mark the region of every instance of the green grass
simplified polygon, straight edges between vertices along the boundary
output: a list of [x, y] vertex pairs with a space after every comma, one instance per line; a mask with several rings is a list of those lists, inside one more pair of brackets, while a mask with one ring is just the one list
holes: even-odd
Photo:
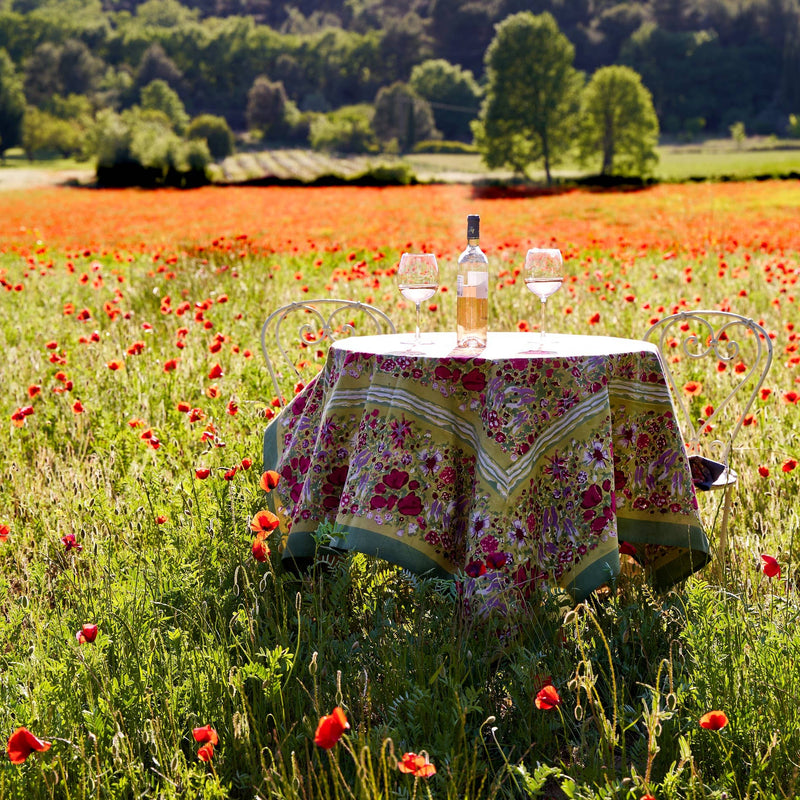
[[[260, 440], [272, 391], [263, 365], [241, 355], [247, 346], [255, 352], [268, 274], [270, 308], [297, 296], [296, 270], [317, 296], [341, 259], [328, 253], [317, 270], [312, 256], [239, 257], [231, 271], [231, 254], [209, 248], [202, 256], [187, 250], [169, 270], [157, 271], [151, 253], [133, 259], [48, 253], [0, 255], [0, 274], [26, 289], [0, 292], [1, 411], [0, 521], [12, 530], [0, 547], [0, 731], [24, 725], [53, 745], [21, 766], [0, 764], [1, 798], [409, 798], [641, 798], [780, 798], [797, 796], [800, 743], [800, 606], [797, 595], [797, 472], [761, 480], [756, 469], [774, 454], [796, 452], [799, 426], [795, 407], [774, 401], [759, 405], [759, 426], [736, 459], [742, 479], [730, 532], [735, 556], [718, 578], [710, 573], [658, 597], [638, 578], [623, 579], [608, 598], [573, 609], [565, 597], [544, 598], [539, 614], [507, 638], [497, 639], [503, 623], [477, 624], [461, 617], [452, 583], [417, 578], [360, 555], [298, 579], [282, 570], [273, 540], [271, 560], [262, 566], [251, 558], [250, 517], [265, 504], [258, 485]], [[629, 282], [655, 306], [670, 303], [685, 289], [656, 253], [643, 253], [624, 267], [613, 253], [575, 253], [575, 305], [596, 303], [594, 269]], [[782, 330], [783, 319], [758, 271], [769, 256], [728, 252], [730, 295], [746, 288], [741, 310], [763, 316], [770, 329]], [[353, 726], [336, 748], [324, 752], [311, 743], [318, 720], [340, 704]], [[438, 772], [425, 782], [397, 772], [396, 763], [403, 751], [427, 751]], [[518, 290], [495, 293], [492, 327], [513, 329], [520, 314]], [[612, 295], [604, 313], [618, 331], [642, 329], [641, 311]], [[220, 744], [209, 765], [198, 760], [191, 729], [208, 724], [219, 732]], [[565, 702], [553, 712], [539, 711], [532, 702], [545, 674], [551, 676]], [[35, 413], [19, 429], [8, 422], [34, 384], [42, 386]], [[767, 581], [757, 567], [762, 551], [780, 556], [786, 583]], [[695, 262], [693, 292], [716, 283], [716, 257]], [[732, 721], [720, 732], [702, 730], [697, 719], [711, 709], [723, 709]], [[218, 358], [225, 368], [219, 397], [207, 397], [209, 366]], [[105, 367], [139, 339], [146, 348], [117, 372]], [[182, 319], [159, 311], [164, 294], [191, 306]], [[196, 304], [225, 294], [229, 302], [208, 305], [209, 332], [195, 320]], [[120, 285], [122, 316], [106, 319], [101, 304]], [[66, 299], [95, 311], [87, 325], [62, 312]], [[96, 643], [80, 645], [74, 632], [90, 621], [100, 626]], [[222, 473], [247, 457], [256, 462], [227, 481]], [[560, 319], [562, 331], [583, 332], [577, 314]], [[205, 415], [197, 424], [176, 408], [183, 401]], [[207, 352], [215, 331], [226, 337], [221, 356]], [[77, 281], [83, 272], [106, 279], [105, 289]], [[71, 391], [58, 394], [60, 369], [75, 383]], [[393, 264], [398, 254], [389, 248], [372, 270]], [[175, 350], [176, 328], [186, 325], [185, 349]], [[401, 329], [411, 325], [411, 311], [393, 312]], [[67, 551], [61, 539], [71, 533], [83, 549]], [[156, 433], [159, 450], [140, 437], [145, 428]], [[194, 476], [200, 465], [213, 469], [207, 481]], [[178, 355], [178, 369], [165, 373], [163, 363]], [[216, 437], [204, 441], [199, 434], [212, 423]], [[81, 399], [86, 414], [72, 413], [74, 400]], [[225, 413], [233, 397], [240, 413]], [[554, 298], [554, 315], [567, 303]]]

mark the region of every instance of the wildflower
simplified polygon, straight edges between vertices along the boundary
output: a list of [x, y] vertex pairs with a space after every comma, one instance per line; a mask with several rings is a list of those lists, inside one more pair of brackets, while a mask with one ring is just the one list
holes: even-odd
[[764, 574], [765, 575], [770, 578], [780, 577], [781, 571], [779, 563], [773, 556], [762, 554], [761, 557], [762, 564], [761, 569]]
[[127, 424], [134, 429], [144, 426], [145, 422], [139, 418], [132, 418]]
[[728, 723], [728, 719], [725, 712], [716, 710], [708, 712], [700, 717], [699, 724], [704, 729], [716, 731], [725, 727]]
[[76, 633], [76, 639], [79, 644], [94, 643], [98, 633], [98, 626], [95, 624], [84, 624]]
[[588, 324], [590, 325], [594, 325], [600, 322], [600, 316], [599, 312], [597, 312], [591, 316], [588, 320]]
[[269, 492], [278, 485], [280, 478], [280, 474], [273, 470], [268, 470], [262, 474], [260, 481], [260, 486], [265, 492]]
[[559, 706], [562, 701], [555, 687], [551, 685], [546, 685], [538, 692], [535, 698], [535, 705], [538, 709], [547, 711], [552, 710]]
[[416, 778], [420, 777], [427, 778], [436, 774], [436, 768], [429, 760], [427, 755], [418, 755], [412, 752], [403, 753], [402, 760], [397, 763], [397, 767], [400, 772], [411, 774]]
[[268, 561], [270, 554], [270, 550], [265, 542], [262, 538], [258, 538], [253, 541], [251, 551], [254, 559], [257, 561], [262, 563]]
[[199, 468], [195, 470], [195, 475], [198, 479], [203, 480], [209, 477], [210, 473], [210, 469], [206, 468]]
[[702, 389], [702, 384], [696, 381], [689, 381], [684, 385], [683, 389], [686, 394], [693, 397], [701, 395]]
[[163, 515], [158, 515], [156, 518], [156, 522], [158, 525], [162, 525], [166, 523], [167, 521], [167, 517]]
[[28, 396], [32, 399], [36, 396], [41, 393], [41, 385], [33, 384], [28, 387]]
[[762, 388], [760, 391], [760, 396], [761, 400], [765, 400], [769, 397], [772, 392], [773, 391], [769, 388]]
[[5, 542], [10, 534], [10, 530], [8, 526], [0, 523], [0, 541]]
[[181, 413], [188, 413], [191, 411], [191, 407], [189, 403], [182, 401], [177, 403], [176, 408]]
[[218, 363], [213, 366], [208, 375], [208, 379], [213, 380], [217, 379], [223, 376], [223, 371], [220, 365]]
[[61, 537], [61, 541], [65, 548], [65, 552], [68, 552], [74, 548], [77, 552], [81, 552], [83, 548], [81, 544], [77, 543], [76, 536], [72, 533], [68, 533]]
[[166, 374], [173, 371], [177, 368], [177, 363], [178, 359], [173, 358], [168, 360], [164, 363], [163, 370]]
[[77, 400], [73, 403], [72, 409], [75, 414], [79, 414], [84, 412], [85, 410], [84, 406], [82, 405], [81, 401]]
[[788, 473], [792, 471], [796, 468], [797, 464], [796, 460], [791, 458], [786, 460], [783, 464], [781, 468], [784, 473]]
[[226, 470], [223, 476], [226, 481], [232, 481], [235, 476], [239, 467], [235, 466], [227, 470]]
[[51, 743], [43, 741], [32, 734], [24, 727], [19, 727], [9, 738], [7, 748], [7, 753], [12, 764], [22, 764], [33, 751], [44, 752], [50, 749]]
[[216, 731], [208, 724], [204, 726], [193, 728], [192, 733], [196, 742], [201, 743], [209, 743], [213, 745], [219, 745], [219, 738]]
[[315, 733], [314, 741], [316, 745], [324, 749], [331, 749], [338, 742], [345, 730], [349, 729], [350, 725], [343, 710], [337, 706], [330, 715], [323, 716], [320, 720]]
[[621, 541], [618, 546], [619, 553], [622, 555], [625, 555], [633, 557], [637, 557], [637, 551], [634, 546], [627, 542]]
[[243, 458], [240, 465], [242, 470], [248, 470], [251, 468], [252, 464], [252, 459], [248, 458]]
[[214, 746], [219, 744], [219, 738], [217, 732], [209, 725], [194, 728], [192, 732], [194, 739], [202, 745], [197, 752], [198, 758], [204, 762], [209, 762], [213, 756], [214, 752]]
[[252, 531], [258, 534], [266, 534], [276, 529], [279, 524], [279, 520], [277, 516], [268, 510], [262, 510], [256, 514], [251, 522], [250, 527]]
[[770, 476], [770, 471], [768, 467], [761, 464], [758, 468], [758, 473], [761, 477], [765, 478]]
[[214, 752], [214, 745], [209, 742], [202, 745], [198, 748], [197, 755], [200, 760], [207, 763], [212, 759]]
[[230, 400], [226, 408], [226, 412], [230, 415], [236, 415], [238, 412], [238, 404], [234, 400]]

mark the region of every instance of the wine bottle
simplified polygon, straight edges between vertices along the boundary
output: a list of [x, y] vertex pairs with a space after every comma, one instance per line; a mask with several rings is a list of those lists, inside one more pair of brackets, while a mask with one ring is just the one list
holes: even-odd
[[488, 259], [479, 246], [480, 230], [480, 215], [467, 215], [467, 246], [458, 259], [457, 292], [457, 346], [462, 347], [480, 348], [486, 346], [487, 338], [488, 308]]

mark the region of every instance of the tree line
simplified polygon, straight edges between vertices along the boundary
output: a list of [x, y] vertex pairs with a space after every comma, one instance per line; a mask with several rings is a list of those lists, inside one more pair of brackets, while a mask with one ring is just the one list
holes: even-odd
[[[211, 145], [217, 158], [231, 140], [225, 130], [249, 131], [267, 141], [355, 151], [406, 149], [439, 139], [454, 147], [471, 144], [490, 82], [487, 54], [502, 22], [519, 13], [549, 14], [572, 48], [573, 68], [590, 79], [600, 68], [618, 64], [634, 71], [650, 94], [661, 131], [686, 138], [724, 131], [737, 122], [753, 133], [787, 134], [791, 117], [800, 107], [800, 0], [359, 0], [150, 0], [0, 0], [0, 151], [22, 144], [30, 151], [49, 145], [67, 153], [82, 148], [159, 150], [175, 163], [202, 160], [200, 141]], [[156, 134], [166, 115], [178, 140], [196, 140], [189, 149], [180, 142], [158, 143]], [[114, 129], [128, 143], [110, 143]], [[158, 161], [152, 151], [145, 160]]]

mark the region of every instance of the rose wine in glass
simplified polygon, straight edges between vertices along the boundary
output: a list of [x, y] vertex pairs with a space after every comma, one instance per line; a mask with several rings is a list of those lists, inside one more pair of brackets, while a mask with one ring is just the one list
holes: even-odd
[[525, 284], [527, 288], [541, 300], [541, 319], [539, 337], [542, 348], [545, 341], [545, 316], [547, 299], [560, 289], [563, 281], [563, 260], [560, 250], [551, 248], [535, 248], [528, 250], [526, 255], [524, 271]]
[[414, 341], [410, 343], [417, 347], [422, 344], [420, 332], [420, 309], [421, 303], [432, 298], [438, 288], [439, 282], [438, 266], [435, 254], [416, 254], [404, 253], [401, 258], [396, 275], [397, 284], [402, 296], [416, 305], [416, 328]]

